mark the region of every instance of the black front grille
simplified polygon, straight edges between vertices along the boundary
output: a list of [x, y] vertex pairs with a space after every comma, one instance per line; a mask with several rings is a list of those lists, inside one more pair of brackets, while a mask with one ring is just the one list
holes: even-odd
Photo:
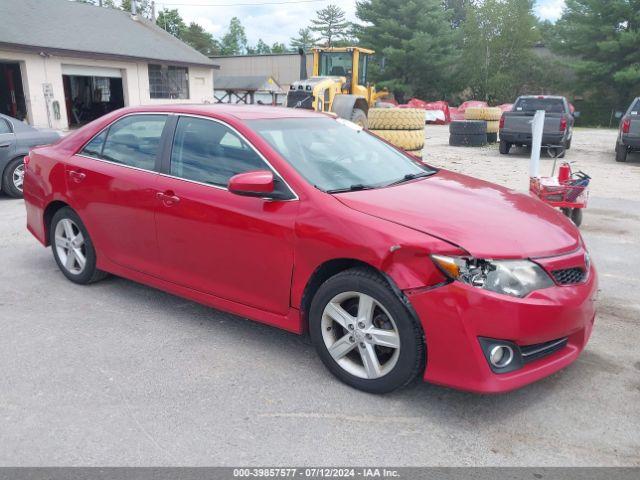
[[313, 96], [310, 91], [302, 90], [289, 90], [287, 97], [287, 107], [294, 108], [313, 109]]
[[551, 354], [565, 347], [568, 340], [565, 336], [564, 338], [553, 340], [548, 342], [520, 347], [523, 363], [527, 363]]
[[586, 275], [586, 271], [582, 268], [578, 267], [573, 267], [575, 268], [570, 268], [551, 271], [556, 282], [561, 285], [570, 285], [582, 283], [585, 279]]

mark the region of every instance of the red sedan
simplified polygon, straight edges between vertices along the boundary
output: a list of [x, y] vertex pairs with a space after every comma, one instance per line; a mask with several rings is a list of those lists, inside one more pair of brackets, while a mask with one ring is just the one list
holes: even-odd
[[347, 384], [369, 392], [389, 392], [421, 376], [427, 381], [478, 392], [500, 392], [517, 388], [554, 373], [576, 359], [589, 339], [595, 316], [596, 273], [577, 228], [560, 213], [537, 200], [490, 183], [426, 165], [348, 122], [304, 110], [216, 105], [144, 107], [115, 111], [66, 137], [56, 145], [34, 149], [25, 160], [24, 194], [30, 231], [45, 246], [51, 245], [55, 260], [66, 278], [81, 285], [95, 282], [110, 272], [226, 311], [298, 333], [309, 332], [320, 357], [331, 372]]

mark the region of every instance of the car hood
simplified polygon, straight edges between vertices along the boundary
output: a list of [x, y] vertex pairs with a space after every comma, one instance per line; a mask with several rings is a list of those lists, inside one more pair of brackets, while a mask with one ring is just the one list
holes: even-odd
[[485, 181], [441, 169], [433, 176], [391, 187], [338, 194], [336, 198], [345, 205], [355, 210], [423, 232], [457, 245], [477, 258], [528, 258], [557, 255], [575, 250], [580, 244], [580, 236], [576, 227], [558, 211], [529, 196]]

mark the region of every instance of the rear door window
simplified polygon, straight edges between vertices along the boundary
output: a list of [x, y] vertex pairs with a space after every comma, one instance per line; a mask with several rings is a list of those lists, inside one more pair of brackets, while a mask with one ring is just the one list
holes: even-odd
[[[109, 127], [99, 158], [121, 164], [147, 170], [154, 170], [159, 149], [163, 130], [167, 119], [167, 115], [146, 114], [142, 115], [132, 115], [119, 120]], [[90, 147], [97, 150], [100, 146], [100, 134], [84, 148]]]

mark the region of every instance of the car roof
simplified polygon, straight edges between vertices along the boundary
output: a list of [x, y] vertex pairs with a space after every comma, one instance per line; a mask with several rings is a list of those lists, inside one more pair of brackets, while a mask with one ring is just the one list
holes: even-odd
[[260, 105], [228, 104], [173, 104], [171, 105], [159, 105], [124, 108], [121, 112], [126, 114], [140, 112], [151, 113], [155, 112], [160, 113], [177, 113], [194, 114], [206, 116], [221, 117], [234, 117], [240, 120], [274, 119], [281, 118], [315, 118], [324, 117], [325, 115], [311, 110]]

